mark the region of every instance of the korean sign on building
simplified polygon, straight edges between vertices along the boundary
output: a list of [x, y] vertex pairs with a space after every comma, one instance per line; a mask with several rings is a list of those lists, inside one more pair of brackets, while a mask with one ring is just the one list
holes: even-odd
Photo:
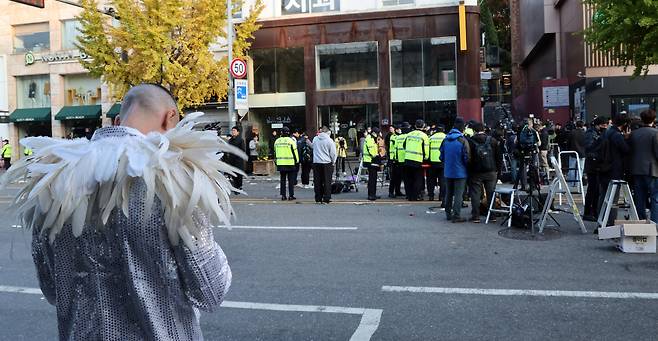
[[316, 13], [327, 12], [340, 11], [340, 0], [282, 0], [281, 5], [281, 11], [283, 15], [299, 14], [304, 13]]

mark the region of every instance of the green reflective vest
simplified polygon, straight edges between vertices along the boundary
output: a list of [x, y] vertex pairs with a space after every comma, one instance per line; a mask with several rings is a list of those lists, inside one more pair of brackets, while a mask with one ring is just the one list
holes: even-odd
[[368, 135], [365, 139], [363, 147], [363, 163], [371, 163], [373, 158], [374, 157], [378, 155], [378, 146], [374, 139], [371, 135]]
[[429, 140], [426, 134], [419, 130], [414, 130], [407, 135], [405, 145], [405, 160], [407, 160], [421, 163], [429, 158]]
[[396, 148], [396, 141], [397, 135], [394, 134], [393, 136], [392, 134], [389, 140], [389, 160], [394, 161], [396, 160], [397, 151]]
[[396, 136], [396, 161], [399, 163], [404, 163], [405, 161], [405, 152], [404, 143], [406, 139], [407, 135], [408, 134], [401, 134]]
[[429, 140], [430, 150], [430, 162], [437, 163], [441, 162], [440, 157], [440, 147], [443, 141], [446, 137], [447, 135], [443, 132], [437, 132], [431, 136]]
[[12, 148], [11, 144], [7, 144], [2, 147], [2, 157], [5, 158], [11, 158], [12, 156]]
[[275, 141], [274, 150], [275, 148], [276, 166], [293, 166], [299, 161], [299, 156], [296, 142], [290, 137], [280, 137]]

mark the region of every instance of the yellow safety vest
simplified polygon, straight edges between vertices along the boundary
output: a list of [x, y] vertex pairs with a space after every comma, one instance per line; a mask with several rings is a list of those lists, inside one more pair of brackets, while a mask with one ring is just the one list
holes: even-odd
[[363, 147], [363, 163], [370, 163], [372, 162], [372, 158], [378, 155], [378, 146], [374, 139], [371, 135], [368, 135], [365, 139]]
[[405, 160], [407, 160], [421, 163], [429, 158], [429, 140], [426, 134], [419, 130], [414, 130], [407, 135], [405, 145]]
[[275, 141], [274, 150], [275, 148], [276, 166], [293, 166], [299, 161], [299, 156], [296, 142], [290, 137], [280, 137]]
[[24, 155], [26, 156], [30, 156], [34, 153], [33, 152], [30, 148], [26, 147], [24, 149]]
[[463, 134], [464, 136], [471, 137], [473, 136], [475, 132], [474, 131], [472, 128], [468, 127], [469, 128], [466, 128]]
[[3, 146], [2, 151], [2, 157], [5, 158], [11, 158], [12, 154], [12, 148], [11, 144], [7, 144]]
[[447, 135], [445, 133], [441, 132], [437, 132], [431, 136], [429, 140], [430, 148], [430, 162], [437, 163], [441, 162], [440, 159], [440, 147]]
[[389, 160], [394, 161], [396, 160], [397, 150], [396, 143], [397, 135], [393, 134], [395, 135], [390, 136], [389, 143]]
[[405, 161], [405, 157], [406, 155], [404, 145], [407, 135], [408, 134], [401, 134], [396, 136], [396, 143], [395, 141], [396, 149], [396, 161], [399, 163], [404, 163]]
[[337, 156], [340, 157], [346, 158], [347, 156], [347, 141], [343, 139], [343, 147], [340, 146], [341, 139], [336, 138], [335, 143], [337, 152]]

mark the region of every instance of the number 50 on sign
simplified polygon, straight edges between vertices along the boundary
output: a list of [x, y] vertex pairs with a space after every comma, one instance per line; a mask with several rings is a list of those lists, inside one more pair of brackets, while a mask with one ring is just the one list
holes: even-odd
[[247, 66], [246, 62], [240, 59], [237, 58], [232, 60], [229, 67], [231, 75], [235, 78], [236, 78], [240, 79], [245, 77], [247, 73]]

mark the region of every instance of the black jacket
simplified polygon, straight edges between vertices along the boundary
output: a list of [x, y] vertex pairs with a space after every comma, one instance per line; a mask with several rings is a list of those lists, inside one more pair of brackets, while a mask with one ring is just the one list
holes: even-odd
[[631, 148], [631, 175], [640, 175], [658, 177], [658, 129], [651, 127], [643, 127], [632, 132], [629, 141], [629, 145]]
[[[241, 157], [230, 153], [225, 153], [225, 161], [229, 164], [244, 171], [245, 166], [244, 161]], [[245, 150], [245, 144], [244, 139], [240, 136], [235, 137], [231, 137], [228, 141], [229, 144], [238, 148], [243, 151]]]
[[481, 144], [485, 143], [486, 139], [490, 137], [490, 141], [494, 155], [496, 166], [496, 171], [500, 170], [502, 166], [502, 149], [499, 144], [498, 140], [485, 134], [476, 133], [476, 134], [469, 138], [469, 142], [472, 141], [477, 143], [469, 143], [470, 150], [471, 154], [471, 161], [469, 165], [469, 171], [473, 173], [481, 173], [482, 171], [478, 169], [476, 153], [477, 144]]
[[585, 165], [584, 169], [585, 173], [598, 173], [598, 156], [600, 144], [600, 140], [601, 134], [599, 130], [595, 128], [589, 128], [585, 134], [585, 148], [586, 158]]
[[606, 130], [602, 137], [603, 139], [607, 139], [609, 142], [611, 163], [611, 167], [609, 171], [602, 174], [605, 178], [613, 180], [615, 179], [622, 180], [624, 179], [624, 161], [626, 156], [629, 155], [631, 150], [620, 130], [617, 127], [613, 126]]
[[577, 152], [580, 158], [584, 158], [586, 156], [585, 137], [585, 132], [581, 129], [574, 129], [569, 136], [569, 150]]

